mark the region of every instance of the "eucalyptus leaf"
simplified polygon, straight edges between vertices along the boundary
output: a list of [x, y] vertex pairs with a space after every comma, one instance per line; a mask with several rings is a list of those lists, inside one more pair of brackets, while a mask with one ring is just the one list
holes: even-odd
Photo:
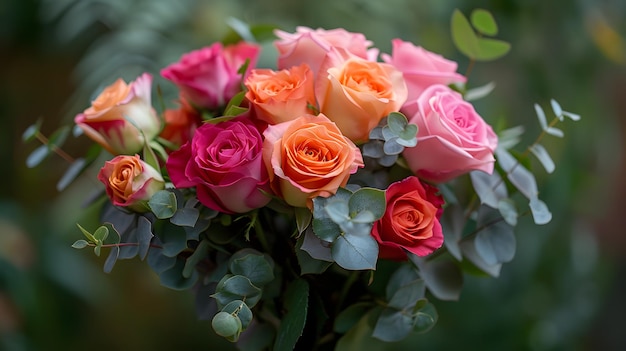
[[69, 135], [70, 131], [70, 127], [68, 126], [63, 126], [58, 129], [49, 137], [47, 145], [50, 150], [54, 150], [54, 148], [60, 148], [64, 143]]
[[109, 234], [109, 230], [106, 226], [102, 225], [101, 226], [97, 228], [93, 235], [95, 239], [99, 242], [104, 243], [104, 242], [107, 238]]
[[563, 111], [563, 115], [569, 118], [574, 121], [578, 121], [582, 118], [581, 117], [580, 115], [565, 111]]
[[147, 262], [154, 272], [158, 274], [170, 269], [176, 264], [178, 258], [163, 255], [161, 249], [155, 249], [149, 251], [147, 257]]
[[103, 271], [106, 273], [110, 273], [112, 270], [119, 256], [120, 251], [120, 247], [118, 246], [112, 246], [109, 254], [106, 259], [103, 267]]
[[479, 269], [483, 272], [491, 276], [496, 278], [499, 276], [502, 265], [501, 263], [495, 264], [489, 264], [480, 256], [476, 250], [475, 244], [473, 239], [471, 240], [464, 240], [460, 242], [461, 251], [464, 257], [473, 264]]
[[503, 221], [498, 212], [488, 207], [482, 206], [479, 210], [477, 223], [478, 231], [475, 238], [474, 243], [476, 251], [485, 262], [489, 265], [493, 265], [501, 263], [508, 262], [513, 259], [516, 249], [516, 240], [513, 232], [513, 228], [507, 223]]
[[56, 185], [57, 191], [61, 191], [65, 189], [77, 176], [81, 174], [84, 168], [87, 163], [84, 158], [76, 158], [70, 165]]
[[451, 21], [451, 30], [453, 42], [457, 49], [466, 56], [471, 59], [475, 59], [478, 56], [479, 50], [478, 38], [475, 33], [470, 23], [460, 10], [456, 9], [453, 13]]
[[36, 137], [39, 132], [40, 134], [40, 130], [43, 120], [42, 118], [37, 118], [39, 119], [35, 123], [31, 125], [24, 131], [22, 135], [22, 139], [24, 142], [28, 142], [34, 140]]
[[[152, 232], [152, 224], [147, 218], [142, 216], [138, 218], [138, 221], [136, 233], [138, 246], [138, 254], [141, 260], [144, 260], [150, 248], [151, 241], [154, 236]], [[186, 242], [185, 245], [186, 248]]]
[[524, 132], [524, 126], [517, 126], [499, 132], [498, 137], [498, 147], [502, 148], [506, 150], [510, 149], [515, 146], [521, 141], [521, 137]]
[[165, 219], [170, 218], [174, 215], [177, 210], [177, 200], [176, 196], [173, 192], [166, 190], [160, 190], [153, 195], [150, 199], [148, 203], [150, 208], [157, 218], [161, 219]]
[[70, 246], [73, 248], [78, 249], [82, 249], [88, 246], [89, 243], [85, 240], [81, 239], [77, 240]]
[[[332, 264], [332, 259], [330, 252], [330, 246], [323, 249], [328, 251], [327, 252], [328, 259], [331, 261], [315, 259], [306, 251], [302, 248], [306, 235], [301, 235], [298, 239], [296, 243], [295, 251], [299, 266], [300, 266], [300, 275], [311, 274], [320, 274], [327, 270]], [[312, 233], [314, 239], [320, 241]]]
[[332, 199], [327, 201], [324, 208], [332, 221], [339, 225], [345, 222], [350, 220], [350, 211], [348, 206], [348, 202], [341, 199]]
[[416, 270], [410, 265], [404, 264], [399, 267], [394, 272], [387, 283], [385, 294], [387, 300], [391, 300], [396, 293], [401, 287], [419, 279], [420, 277]]
[[399, 289], [395, 291], [392, 297], [388, 302], [388, 306], [394, 308], [398, 310], [402, 310], [411, 309], [417, 302], [419, 300], [424, 297], [425, 291], [425, 284], [424, 280], [420, 279], [416, 279], [407, 284], [402, 285]]
[[498, 202], [498, 206], [497, 208], [504, 219], [509, 225], [513, 226], [517, 226], [518, 213], [515, 204], [512, 199], [503, 199]]
[[225, 276], [223, 280], [218, 283], [215, 294], [210, 295], [217, 300], [218, 306], [224, 306], [233, 301], [238, 300], [245, 300], [247, 304], [250, 308], [254, 307], [260, 299], [262, 292], [260, 288], [255, 286], [248, 278], [241, 275], [235, 275], [231, 276]]
[[494, 171], [491, 175], [485, 172], [476, 170], [469, 173], [472, 185], [482, 204], [485, 204], [493, 208], [497, 208], [500, 201], [509, 197], [506, 187], [506, 185], [498, 173]]
[[182, 272], [183, 277], [187, 278], [191, 277], [192, 273], [194, 272], [197, 265], [200, 262], [208, 256], [210, 245], [209, 247], [209, 243], [206, 239], [201, 241], [195, 249], [193, 253], [186, 259], [185, 265]]
[[288, 285], [285, 295], [285, 302], [283, 307], [287, 312], [283, 317], [277, 332], [276, 338], [273, 349], [275, 351], [290, 351], [295, 349], [298, 340], [303, 333], [307, 318], [309, 295], [309, 286], [306, 280], [302, 279], [297, 279]]
[[[478, 100], [487, 96], [494, 90], [496, 86], [495, 82], [491, 82], [484, 85], [474, 88], [467, 90], [464, 95], [464, 99], [469, 102]], [[500, 143], [500, 140], [497, 141]]]
[[312, 229], [307, 229], [305, 232], [303, 241], [301, 249], [307, 252], [313, 259], [331, 262], [334, 262], [331, 251], [331, 243], [323, 240], [319, 238], [316, 234], [314, 234]]
[[355, 235], [347, 233], [338, 237], [334, 242], [331, 249], [332, 257], [338, 265], [345, 269], [352, 270], [364, 270], [369, 269], [374, 270], [376, 267], [376, 263], [378, 256], [378, 245], [375, 239], [369, 235]]
[[414, 318], [414, 326], [413, 331], [419, 333], [424, 333], [430, 331], [436, 323], [438, 319], [438, 314], [435, 307], [432, 303], [428, 303], [422, 308], [417, 312]]
[[497, 147], [495, 153], [499, 164], [503, 170], [507, 173], [507, 177], [512, 184], [528, 199], [536, 198], [538, 194], [538, 190], [536, 181], [534, 175], [523, 166], [507, 151]]
[[171, 225], [164, 230], [158, 232], [160, 239], [162, 243], [163, 254], [167, 256], [174, 257], [187, 248], [187, 243], [186, 234], [182, 228]]
[[364, 210], [371, 212], [376, 220], [380, 219], [384, 215], [386, 208], [386, 202], [385, 191], [379, 189], [364, 187], [358, 190], [351, 195], [348, 202], [350, 213], [359, 213]]
[[170, 219], [171, 223], [172, 223], [178, 226], [190, 227], [193, 228], [198, 220], [200, 212], [197, 208], [189, 207], [181, 207], [183, 208], [178, 208], [174, 214]]
[[535, 224], [540, 225], [546, 224], [550, 222], [552, 218], [552, 215], [547, 206], [544, 202], [537, 198], [532, 198], [534, 199], [530, 199], [529, 208], [530, 206], [531, 211]]
[[382, 312], [376, 323], [372, 336], [380, 340], [387, 342], [395, 342], [404, 339], [413, 329], [413, 317], [402, 311], [395, 310], [390, 308], [386, 308]]
[[178, 258], [175, 263], [172, 267], [159, 273], [160, 283], [164, 286], [174, 290], [185, 290], [190, 288], [194, 286], [200, 275], [195, 271], [188, 277], [184, 277], [182, 273], [184, 269], [185, 265], [185, 260]]
[[420, 275], [424, 281], [426, 287], [437, 299], [447, 301], [458, 301], [463, 285], [463, 275], [459, 266], [449, 259], [427, 260], [412, 254], [408, 257], [419, 266]]
[[510, 43], [501, 40], [485, 38], [481, 38], [477, 40], [478, 48], [478, 52], [475, 58], [476, 60], [487, 61], [494, 60], [499, 58], [505, 55], [510, 51], [511, 47]]
[[398, 143], [398, 137], [394, 137], [387, 140], [384, 143], [383, 150], [386, 155], [396, 155], [400, 154], [404, 150], [404, 146]]
[[242, 275], [248, 278], [255, 286], [262, 287], [270, 282], [274, 279], [274, 275], [272, 265], [262, 254], [258, 254], [250, 253], [243, 256], [233, 256], [228, 264], [231, 272], [236, 275]]
[[385, 154], [383, 150], [382, 143], [380, 140], [370, 140], [370, 141], [364, 144], [363, 145], [363, 156], [366, 157], [374, 158], [376, 159], [381, 157]]
[[221, 312], [224, 312], [235, 315], [240, 319], [243, 329], [246, 329], [252, 320], [253, 316], [252, 312], [245, 302], [241, 300], [234, 300], [222, 308]]
[[560, 105], [556, 100], [552, 99], [550, 101], [552, 109], [556, 117], [559, 118], [560, 121], [563, 121], [563, 111]]
[[40, 164], [50, 153], [50, 149], [45, 145], [41, 145], [34, 150], [33, 151], [26, 159], [26, 166], [29, 168], [33, 168]]
[[552, 173], [555, 169], [555, 164], [546, 149], [540, 144], [533, 144], [529, 149], [537, 158], [545, 169], [547, 173]]
[[334, 322], [333, 326], [333, 330], [337, 333], [341, 334], [345, 333], [353, 327], [369, 310], [373, 307], [371, 303], [365, 302], [358, 302], [348, 307], [339, 313]]

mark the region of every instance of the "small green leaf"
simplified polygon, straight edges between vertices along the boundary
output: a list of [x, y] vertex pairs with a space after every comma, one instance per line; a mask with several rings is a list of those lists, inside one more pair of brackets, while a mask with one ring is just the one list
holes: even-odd
[[190, 207], [183, 207], [178, 209], [170, 219], [171, 223], [178, 226], [191, 227], [195, 226], [201, 212], [196, 208]]
[[475, 59], [482, 61], [489, 61], [497, 59], [505, 55], [510, 51], [511, 47], [510, 43], [501, 40], [486, 38], [481, 38], [477, 40], [478, 48]]
[[224, 306], [235, 300], [244, 300], [250, 308], [254, 307], [260, 299], [262, 292], [262, 290], [254, 285], [252, 283], [247, 277], [240, 275], [226, 275], [218, 284], [215, 294], [210, 295], [217, 300], [218, 306]]
[[297, 279], [288, 286], [285, 295], [285, 302], [283, 308], [288, 311], [283, 317], [279, 326], [273, 351], [290, 351], [295, 349], [297, 341], [303, 332], [307, 317], [309, 294], [309, 286], [306, 280], [302, 279]]
[[417, 279], [407, 284], [402, 285], [399, 289], [395, 291], [392, 297], [388, 302], [388, 306], [394, 308], [398, 310], [404, 310], [413, 307], [419, 299], [423, 298], [425, 293], [425, 281], [421, 279]]
[[533, 144], [529, 149], [537, 158], [545, 169], [547, 173], [552, 173], [555, 169], [555, 164], [546, 149], [540, 144]]
[[499, 212], [486, 206], [481, 206], [478, 215], [477, 226], [482, 229], [477, 233], [474, 243], [476, 251], [487, 264], [492, 265], [500, 263], [508, 262], [513, 259], [516, 249], [516, 240], [511, 226], [501, 219]]
[[197, 264], [208, 256], [209, 250], [209, 244], [206, 239], [201, 241], [194, 251], [186, 260], [184, 268], [182, 272], [183, 277], [188, 278], [191, 276], [194, 271]]
[[26, 159], [26, 166], [29, 168], [33, 168], [38, 165], [50, 154], [50, 149], [46, 146], [48, 145], [41, 145], [35, 149]]
[[508, 224], [512, 226], [516, 226], [517, 224], [518, 213], [514, 201], [508, 198], [504, 198], [506, 199], [502, 199], [498, 202], [498, 206], [497, 208], [504, 219]]
[[348, 204], [350, 213], [353, 214], [359, 213], [364, 210], [371, 212], [376, 220], [380, 219], [384, 215], [386, 208], [386, 202], [385, 191], [379, 189], [364, 187], [356, 191], [350, 196]]
[[[303, 242], [301, 248], [309, 254], [313, 259], [331, 262], [333, 262], [330, 245], [332, 244], [321, 239], [314, 233], [312, 229], [307, 229], [305, 232]], [[340, 231], [339, 227], [337, 227], [337, 233]]]
[[340, 199], [332, 199], [327, 201], [324, 208], [332, 221], [340, 225], [346, 221], [350, 220], [350, 213], [347, 201]]
[[558, 117], [560, 121], [563, 121], [563, 111], [560, 105], [556, 100], [552, 99], [551, 99], [550, 103], [553, 111], [556, 116], [557, 117]]
[[160, 174], [161, 174], [159, 163], [159, 161], [154, 151], [148, 143], [146, 143], [143, 147], [143, 161], [153, 168]]
[[251, 42], [257, 42], [253, 35], [251, 31], [250, 26], [245, 22], [238, 19], [234, 17], [230, 17], [226, 19], [226, 22], [230, 28], [234, 30], [244, 41]]
[[[327, 252], [328, 252], [327, 256], [331, 261], [325, 260], [316, 259], [311, 256], [308, 252], [302, 248], [306, 235], [301, 235], [298, 239], [296, 243], [295, 253], [300, 267], [300, 275], [311, 274], [320, 274], [327, 270], [331, 266], [333, 262], [330, 253], [330, 247], [322, 248]], [[312, 234], [311, 235], [315, 240], [319, 241], [319, 239]]]
[[304, 207], [298, 207], [294, 208], [296, 224], [297, 225], [298, 233], [301, 234], [308, 228], [311, 223], [312, 217], [312, 213], [308, 208]]
[[242, 323], [240, 319], [230, 313], [226, 312], [218, 312], [212, 320], [212, 327], [216, 334], [229, 339], [236, 342], [242, 330]]
[[393, 112], [389, 114], [387, 121], [387, 125], [391, 131], [395, 136], [399, 136], [405, 129], [408, 123], [407, 118], [401, 113], [397, 112]]
[[470, 16], [471, 22], [475, 29], [482, 34], [490, 36], [495, 36], [498, 32], [498, 28], [496, 23], [492, 15], [489, 11], [482, 9], [475, 9]]
[[86, 240], [80, 239], [74, 242], [71, 247], [77, 249], [82, 249], [88, 246], [89, 244]]
[[102, 243], [100, 242], [98, 242], [94, 248], [94, 251], [95, 255], [99, 257], [101, 254]]
[[469, 102], [477, 100], [487, 96], [495, 89], [496, 85], [494, 82], [491, 82], [481, 86], [467, 90], [464, 95], [464, 99]]
[[198, 280], [199, 274], [195, 270], [189, 278], [182, 276], [182, 271], [184, 270], [185, 260], [181, 258], [175, 259], [175, 264], [170, 268], [163, 271], [159, 273], [160, 283], [164, 286], [174, 290], [185, 290], [190, 288], [194, 286]]
[[544, 202], [537, 198], [530, 199], [529, 206], [531, 210], [535, 224], [540, 225], [546, 224], [550, 222], [552, 218], [552, 215], [547, 206]]
[[[158, 232], [159, 237], [162, 243], [162, 253], [167, 256], [174, 257], [187, 248], [187, 243], [186, 234], [182, 228], [174, 225], [169, 225], [165, 229]], [[144, 245], [147, 240], [144, 239]], [[146, 232], [147, 237], [147, 229]]]
[[404, 312], [389, 308], [385, 308], [382, 312], [376, 323], [372, 336], [380, 340], [387, 342], [393, 342], [403, 340], [413, 329], [413, 318]]
[[69, 135], [70, 130], [70, 126], [63, 126], [55, 131], [50, 137], [48, 140], [48, 146], [51, 150], [56, 147], [60, 148], [66, 140]]
[[341, 312], [336, 318], [333, 326], [333, 330], [337, 333], [344, 334], [349, 330], [373, 307], [371, 303], [364, 302], [360, 302], [350, 306]]
[[90, 232], [85, 229], [79, 224], [77, 222], [77, 225], [78, 227], [85, 236], [91, 243], [95, 243], [98, 241]]
[[238, 255], [237, 253], [231, 257], [229, 264], [230, 271], [236, 275], [241, 275], [247, 277], [255, 286], [262, 287], [272, 281], [274, 277], [272, 264], [260, 253], [256, 253], [244, 249], [240, 251], [243, 255]]
[[236, 300], [231, 302], [222, 309], [222, 312], [226, 312], [238, 317], [241, 321], [243, 329], [247, 328], [252, 320], [253, 316], [252, 312], [245, 302], [241, 300]]
[[453, 42], [459, 51], [469, 58], [474, 60], [478, 56], [479, 50], [478, 38], [469, 22], [460, 10], [456, 9], [453, 13], [451, 21], [451, 30]]
[[386, 155], [397, 155], [403, 152], [404, 150], [404, 146], [398, 143], [398, 139], [399, 138], [395, 137], [384, 142], [383, 150]]
[[430, 331], [436, 323], [438, 319], [438, 314], [435, 307], [432, 303], [428, 303], [422, 308], [418, 311], [414, 318], [414, 326], [413, 331], [419, 333], [424, 333]]
[[94, 235], [93, 235], [98, 242], [104, 243], [109, 234], [109, 229], [105, 226], [100, 226], [94, 233]]
[[58, 182], [56, 186], [57, 190], [60, 191], [64, 190], [75, 178], [82, 173], [85, 168], [87, 161], [83, 158], [78, 158], [72, 163]]

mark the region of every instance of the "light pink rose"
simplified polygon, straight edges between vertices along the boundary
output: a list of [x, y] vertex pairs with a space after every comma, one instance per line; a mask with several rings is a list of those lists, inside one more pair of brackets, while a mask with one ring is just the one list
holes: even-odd
[[336, 49], [326, 56], [316, 83], [316, 96], [318, 100], [320, 112], [336, 123], [343, 134], [356, 143], [368, 142], [370, 131], [379, 124], [380, 120], [393, 112], [397, 112], [406, 101], [407, 89], [401, 72], [389, 64], [367, 60], [351, 55], [340, 49]]
[[108, 151], [114, 155], [123, 154], [133, 154], [139, 152], [143, 147], [145, 143], [153, 139], [159, 132], [161, 128], [161, 122], [151, 104], [151, 88], [152, 78], [150, 74], [145, 73], [127, 85], [121, 78], [104, 89], [102, 93], [92, 102], [92, 106], [88, 108], [82, 113], [77, 115], [74, 120], [86, 135], [101, 145]]
[[270, 200], [270, 192], [268, 173], [262, 158], [262, 138], [260, 132], [250, 120], [244, 117], [239, 117], [234, 119], [215, 124], [207, 123], [198, 128], [190, 141], [185, 144], [178, 150], [171, 153], [167, 161], [166, 167], [175, 188], [184, 188], [195, 187], [197, 194], [198, 200], [208, 208], [225, 213], [243, 213], [265, 206]]
[[279, 30], [275, 31], [276, 36], [280, 39], [274, 42], [279, 54], [278, 63], [278, 69], [284, 69], [306, 63], [307, 63], [316, 76], [323, 59], [333, 48], [341, 48], [358, 57], [370, 60], [375, 60], [378, 55], [378, 49], [368, 49], [373, 44], [363, 34], [349, 32], [341, 28], [328, 30], [320, 29], [315, 30], [302, 26], [296, 27], [296, 33], [290, 33]]
[[118, 155], [110, 161], [105, 162], [105, 164], [98, 173], [98, 179], [105, 185], [106, 193], [114, 205], [124, 207], [137, 212], [145, 212], [149, 210], [147, 203], [152, 196], [160, 190], [164, 189], [164, 181], [159, 171], [154, 168], [140, 159], [138, 155], [131, 156], [127, 155]]
[[426, 89], [415, 102], [405, 105], [402, 111], [408, 118], [409, 122], [418, 126], [417, 143], [415, 147], [405, 149], [403, 153], [409, 167], [415, 174], [426, 180], [434, 182], [445, 182], [460, 175], [473, 170], [480, 170], [492, 174], [495, 160], [493, 154], [497, 144], [497, 137], [490, 126], [478, 114], [470, 103], [464, 101], [461, 95], [444, 85], [433, 85]]
[[456, 72], [457, 68], [457, 63], [409, 42], [402, 41], [401, 39], [394, 39], [392, 42], [392, 55], [384, 54], [381, 55], [383, 61], [391, 64], [403, 73], [408, 89], [408, 94], [407, 103], [411, 103], [428, 87], [435, 84], [441, 84], [446, 85], [457, 82], [462, 83], [466, 82], [466, 77]]
[[161, 70], [161, 75], [178, 86], [181, 91], [181, 95], [188, 99], [191, 104], [197, 107], [213, 110], [225, 106], [232, 97], [241, 91], [241, 84], [244, 78], [237, 72], [244, 64], [246, 59], [250, 60], [248, 70], [255, 67], [260, 49], [257, 45], [244, 42], [224, 47], [219, 42], [210, 46], [184, 54], [179, 61], [168, 66]]

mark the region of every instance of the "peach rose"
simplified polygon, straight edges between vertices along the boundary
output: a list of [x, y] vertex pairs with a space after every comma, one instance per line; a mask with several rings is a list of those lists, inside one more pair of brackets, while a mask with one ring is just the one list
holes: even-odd
[[428, 87], [435, 84], [441, 84], [446, 85], [457, 82], [463, 83], [466, 82], [466, 77], [456, 72], [458, 66], [456, 62], [446, 59], [442, 56], [424, 49], [409, 42], [406, 42], [395, 38], [392, 42], [392, 55], [382, 54], [381, 56], [384, 62], [391, 64], [403, 73], [408, 89], [407, 103], [414, 101]]
[[342, 53], [338, 50], [337, 55], [328, 55], [316, 82], [316, 90], [320, 111], [337, 124], [343, 134], [356, 143], [366, 142], [369, 138], [369, 132], [385, 117], [390, 113], [399, 110], [406, 100], [407, 94], [407, 88], [403, 78], [402, 73], [389, 64], [369, 61]]
[[315, 30], [304, 26], [298, 26], [295, 33], [290, 33], [278, 30], [274, 32], [279, 39], [274, 42], [279, 54], [278, 63], [278, 69], [284, 69], [306, 63], [316, 75], [325, 56], [335, 48], [343, 49], [355, 56], [373, 61], [375, 61], [378, 54], [378, 49], [368, 49], [373, 44], [363, 34], [349, 32], [344, 29], [340, 28], [328, 30], [320, 29]]
[[312, 208], [312, 199], [319, 196], [328, 197], [335, 193], [339, 187], [345, 186], [351, 174], [355, 173], [358, 168], [364, 166], [362, 156], [358, 147], [341, 133], [338, 126], [321, 113], [319, 116], [303, 115], [291, 121], [269, 126], [264, 133], [263, 158], [269, 172], [271, 185], [275, 193], [280, 196], [289, 204], [296, 207], [307, 207]]
[[191, 139], [195, 131], [201, 124], [202, 120], [200, 115], [197, 110], [190, 106], [186, 100], [182, 99], [180, 101], [180, 107], [176, 109], [167, 109], [164, 113], [165, 126], [159, 136], [171, 143], [174, 151]]
[[245, 81], [245, 85], [248, 89], [246, 96], [250, 103], [256, 117], [270, 124], [275, 124], [291, 120], [301, 115], [311, 113], [307, 105], [315, 105], [314, 85], [312, 72], [306, 64], [302, 65], [279, 71], [275, 71], [268, 69], [257, 69], [252, 71]]
[[88, 108], [82, 113], [75, 116], [75, 123], [83, 130], [86, 135], [101, 145], [112, 154], [133, 154], [140, 151], [145, 143], [153, 139], [159, 132], [161, 128], [161, 122], [151, 104], [151, 86], [152, 78], [150, 74], [145, 73], [129, 84], [120, 79], [108, 87], [92, 102], [92, 106]]
[[105, 185], [107, 194], [114, 205], [124, 207], [139, 212], [145, 212], [149, 210], [147, 202], [158, 191], [164, 189], [164, 181], [160, 173], [150, 165], [141, 160], [138, 155], [131, 156], [125, 155], [118, 155], [110, 161], [107, 161], [98, 174], [98, 179]]

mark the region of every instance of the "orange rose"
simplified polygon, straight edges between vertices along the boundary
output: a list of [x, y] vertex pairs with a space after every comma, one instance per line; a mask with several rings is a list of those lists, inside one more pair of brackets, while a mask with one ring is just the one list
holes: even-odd
[[183, 99], [180, 99], [180, 107], [177, 109], [168, 109], [164, 111], [164, 119], [165, 125], [159, 136], [168, 141], [177, 149], [191, 139], [196, 129], [201, 125], [202, 121], [200, 114]]
[[407, 88], [401, 72], [389, 64], [370, 61], [356, 57], [350, 57], [345, 60], [337, 55], [329, 55], [323, 67], [328, 67], [318, 75], [316, 86], [316, 94], [320, 107], [320, 112], [336, 123], [345, 136], [357, 143], [366, 142], [369, 138], [369, 132], [378, 125], [381, 119], [390, 113], [399, 110], [406, 100], [407, 96]]
[[346, 185], [350, 175], [356, 172], [358, 168], [364, 166], [362, 156], [357, 146], [342, 134], [338, 127], [324, 115], [315, 116], [311, 115], [303, 115], [291, 121], [269, 126], [264, 133], [263, 158], [270, 175], [270, 181], [274, 192], [283, 198], [288, 204], [298, 207], [307, 207], [312, 208], [312, 199], [319, 196], [328, 197], [335, 193], [338, 188]]
[[252, 71], [245, 81], [245, 86], [249, 89], [245, 97], [250, 101], [251, 106], [255, 113], [256, 117], [270, 124], [275, 124], [288, 121], [305, 114], [311, 113], [307, 105], [315, 105], [315, 98], [313, 78], [313, 74], [306, 63], [302, 65], [279, 71], [275, 71], [268, 69], [257, 69]]
[[146, 143], [153, 139], [159, 132], [161, 128], [161, 121], [151, 105], [151, 88], [152, 78], [150, 74], [145, 73], [129, 84], [120, 79], [106, 88], [93, 102], [91, 106], [75, 117], [75, 123], [83, 130], [86, 135], [101, 145], [108, 151], [114, 155], [123, 154], [133, 154], [140, 151]]
[[164, 188], [164, 181], [160, 173], [154, 168], [140, 159], [138, 155], [131, 156], [125, 155], [118, 155], [110, 161], [105, 162], [98, 175], [98, 179], [105, 185], [107, 194], [114, 205], [124, 207], [139, 212], [145, 212], [149, 210], [147, 202], [155, 193]]

